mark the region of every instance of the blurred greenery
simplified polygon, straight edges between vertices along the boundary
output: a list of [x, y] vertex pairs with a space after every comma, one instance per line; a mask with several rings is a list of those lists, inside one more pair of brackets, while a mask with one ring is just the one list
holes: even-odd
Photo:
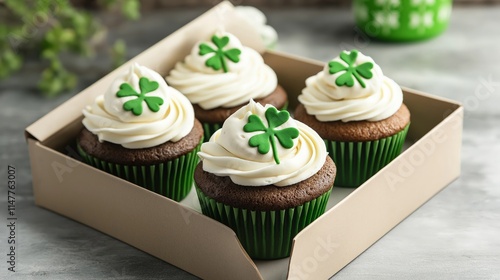
[[[6, 79], [22, 67], [25, 59], [34, 53], [46, 63], [46, 67], [42, 72], [37, 86], [45, 96], [54, 96], [74, 88], [78, 82], [75, 74], [70, 72], [61, 61], [61, 55], [67, 53], [74, 54], [80, 56], [89, 57], [94, 55], [97, 43], [103, 40], [106, 35], [106, 31], [104, 25], [88, 11], [77, 7], [69, 0], [0, 0], [0, 79]], [[131, 20], [137, 20], [140, 16], [140, 0], [97, 0], [98, 6], [104, 8], [107, 13], [118, 13], [125, 18]], [[111, 53], [113, 67], [117, 67], [125, 61], [126, 47], [123, 40], [117, 40], [107, 47]]]

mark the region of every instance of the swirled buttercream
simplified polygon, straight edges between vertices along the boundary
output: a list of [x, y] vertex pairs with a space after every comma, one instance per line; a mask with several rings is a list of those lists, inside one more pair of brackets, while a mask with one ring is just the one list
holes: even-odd
[[320, 121], [341, 121], [345, 122], [352, 121], [380, 121], [393, 115], [401, 106], [403, 99], [402, 90], [394, 81], [384, 75], [381, 69], [371, 58], [354, 50], [350, 52], [345, 51], [328, 63], [322, 71], [306, 79], [306, 85], [298, 99], [304, 106], [308, 114], [313, 115]]
[[[193, 104], [197, 104], [205, 110], [221, 107], [226, 108], [234, 107], [248, 102], [248, 100], [262, 98], [272, 93], [277, 88], [277, 77], [275, 73], [269, 66], [265, 64], [261, 55], [253, 49], [243, 46], [236, 36], [226, 32], [216, 32], [212, 37], [212, 41], [201, 41], [194, 45], [191, 52], [182, 62], [178, 62], [166, 78], [167, 82], [186, 96]], [[226, 73], [222, 67], [217, 71], [213, 64], [218, 64], [216, 54], [224, 62]], [[235, 54], [235, 49], [240, 51], [239, 55]], [[217, 42], [223, 48], [219, 48], [216, 44]]]
[[[105, 93], [96, 97], [94, 103], [83, 109], [84, 118], [82, 122], [86, 128], [98, 137], [100, 141], [105, 141], [121, 145], [126, 148], [135, 149], [152, 147], [169, 141], [176, 142], [188, 134], [194, 125], [194, 111], [188, 99], [175, 89], [168, 86], [163, 78], [156, 72], [144, 66], [133, 64], [129, 71], [115, 79]], [[138, 94], [119, 97], [118, 92], [125, 88]], [[131, 108], [125, 110], [130, 101], [135, 102], [134, 112]], [[158, 107], [150, 104], [155, 101]], [[141, 91], [145, 96], [139, 98]], [[144, 92], [145, 87], [149, 92]]]
[[201, 150], [198, 154], [203, 162], [203, 169], [218, 176], [228, 176], [236, 184], [247, 186], [255, 186], [274, 185], [282, 187], [294, 184], [304, 180], [317, 173], [324, 164], [327, 154], [324, 142], [318, 134], [306, 125], [290, 118], [276, 129], [296, 128], [299, 132], [298, 137], [293, 140], [293, 146], [287, 149], [278, 144], [276, 148], [280, 161], [279, 165], [275, 161], [272, 152], [264, 154], [258, 153], [257, 148], [249, 146], [249, 138], [263, 132], [245, 132], [243, 128], [249, 121], [250, 115], [255, 115], [262, 119], [264, 125], [269, 126], [266, 116], [267, 109], [274, 106], [270, 105], [263, 106], [251, 100], [249, 104], [238, 110], [225, 121], [222, 128], [217, 131], [208, 142], [202, 144]]

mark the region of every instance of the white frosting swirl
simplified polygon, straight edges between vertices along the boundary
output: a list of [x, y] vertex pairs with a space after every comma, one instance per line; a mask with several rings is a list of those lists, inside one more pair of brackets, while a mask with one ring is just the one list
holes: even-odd
[[[320, 121], [336, 121], [340, 120], [344, 122], [365, 120], [370, 121], [380, 121], [393, 115], [400, 107], [403, 100], [403, 96], [401, 88], [392, 80], [384, 75], [380, 67], [374, 62], [372, 58], [364, 55], [359, 51], [354, 66], [357, 66], [368, 62], [373, 64], [371, 71], [374, 75], [369, 79], [361, 78], [365, 85], [364, 88], [354, 77], [354, 84], [352, 87], [346, 86], [337, 86], [336, 81], [339, 76], [346, 72], [342, 71], [330, 75], [329, 68], [329, 64], [326, 64], [323, 70], [314, 76], [310, 77], [306, 80], [306, 85], [298, 99], [305, 107], [308, 114], [313, 115]], [[347, 67], [349, 65], [338, 56], [332, 60]], [[351, 52], [344, 52], [349, 55]]]
[[273, 105], [264, 106], [251, 100], [249, 104], [241, 108], [225, 121], [222, 128], [215, 132], [210, 141], [202, 144], [201, 150], [198, 154], [203, 162], [203, 169], [218, 176], [228, 176], [236, 184], [247, 186], [262, 186], [267, 185], [286, 186], [297, 183], [306, 179], [317, 173], [325, 163], [327, 152], [323, 141], [317, 133], [306, 125], [291, 118], [276, 129], [282, 129], [293, 126], [299, 130], [299, 136], [294, 141], [292, 149], [284, 149], [278, 142], [276, 146], [281, 163], [276, 163], [271, 150], [266, 154], [260, 154], [256, 148], [249, 146], [248, 142], [251, 137], [262, 132], [244, 132], [243, 128], [248, 121], [248, 117], [253, 114], [258, 115], [266, 126], [268, 125], [265, 115], [266, 110]]
[[[185, 136], [191, 131], [194, 124], [194, 111], [188, 99], [175, 89], [168, 86], [163, 78], [156, 72], [144, 66], [134, 64], [127, 73], [118, 77], [104, 94], [97, 97], [92, 105], [87, 106], [83, 111], [84, 116], [83, 123], [88, 130], [98, 136], [99, 140], [119, 144], [126, 148], [135, 149], [152, 147], [169, 141], [176, 142]], [[159, 88], [147, 94], [148, 97], [156, 96], [163, 99], [163, 103], [159, 108], [159, 112], [154, 112], [149, 109], [146, 102], [142, 102], [142, 112], [138, 117], [130, 111], [124, 110], [123, 105], [127, 101], [138, 97], [117, 97], [117, 93], [120, 89], [120, 85], [127, 83], [138, 93], [140, 94], [139, 81], [142, 76], [159, 84]]]
[[199, 45], [203, 43], [211, 47], [212, 49], [217, 50], [217, 46], [209, 40], [195, 44], [190, 55], [187, 56], [184, 62], [178, 62], [175, 67], [166, 78], [167, 82], [172, 86], [184, 94], [193, 104], [197, 104], [202, 108], [206, 110], [220, 107], [227, 108], [234, 107], [246, 103], [251, 99], [256, 99], [265, 97], [273, 92], [277, 86], [277, 77], [275, 73], [269, 66], [265, 64], [260, 54], [253, 49], [243, 46], [239, 40], [232, 34], [225, 32], [216, 32], [215, 35], [219, 37], [228, 36], [229, 42], [222, 50], [228, 50], [234, 48], [241, 50], [240, 58], [239, 62], [235, 63], [226, 58], [228, 70], [227, 74], [221, 70], [215, 70], [205, 64], [214, 54], [210, 53], [204, 55], [200, 55]]
[[271, 49], [275, 47], [278, 40], [278, 36], [276, 30], [271, 26], [266, 24], [267, 19], [264, 13], [258, 9], [252, 6], [242, 6], [240, 5], [235, 7], [235, 11], [244, 19], [253, 26], [255, 30], [259, 33], [266, 47]]

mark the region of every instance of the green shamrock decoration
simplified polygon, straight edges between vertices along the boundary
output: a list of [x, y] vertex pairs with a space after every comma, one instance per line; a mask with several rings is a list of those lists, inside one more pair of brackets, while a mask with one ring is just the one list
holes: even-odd
[[240, 61], [239, 56], [241, 54], [241, 50], [234, 48], [227, 50], [222, 50], [229, 42], [229, 36], [218, 37], [215, 35], [211, 37], [211, 41], [217, 46], [217, 50], [215, 50], [208, 45], [204, 43], [199, 45], [199, 55], [203, 55], [211, 53], [215, 53], [213, 56], [206, 60], [205, 65], [212, 68], [217, 71], [222, 68], [225, 73], [229, 72], [226, 63], [226, 59], [236, 63]]
[[354, 83], [353, 75], [363, 88], [367, 87], [366, 86], [361, 77], [366, 79], [370, 79], [373, 77], [373, 73], [371, 71], [374, 65], [370, 62], [366, 62], [358, 66], [354, 66], [358, 55], [358, 50], [352, 50], [349, 55], [344, 51], [340, 54], [340, 58], [348, 65], [347, 67], [340, 63], [336, 61], [330, 61], [328, 65], [329, 65], [329, 73], [334, 74], [342, 71], [346, 71], [336, 79], [335, 83], [339, 86], [347, 85], [345, 86], [352, 87]]
[[159, 84], [155, 81], [151, 81], [144, 77], [141, 77], [139, 81], [140, 93], [138, 93], [132, 88], [130, 84], [126, 83], [121, 84], [120, 89], [116, 94], [119, 98], [132, 96], [136, 96], [136, 99], [132, 99], [128, 101], [123, 104], [123, 109], [127, 111], [132, 111], [133, 115], [140, 116], [143, 110], [142, 102], [145, 101], [149, 109], [153, 112], [159, 112], [160, 106], [165, 102], [162, 98], [155, 96], [146, 96], [146, 94], [154, 91], [159, 88]]
[[293, 140], [299, 136], [299, 132], [298, 129], [290, 127], [279, 130], [275, 129], [286, 122], [290, 117], [289, 113], [285, 110], [279, 111], [273, 107], [266, 109], [265, 116], [270, 127], [266, 127], [258, 115], [253, 114], [248, 117], [248, 123], [242, 128], [246, 132], [250, 132], [263, 131], [264, 133], [255, 135], [250, 138], [248, 142], [250, 147], [257, 147], [260, 154], [267, 154], [271, 147], [273, 151], [273, 156], [276, 163], [280, 165], [280, 161], [277, 152], [275, 137], [277, 138], [279, 142], [284, 148], [289, 149], [293, 147]]

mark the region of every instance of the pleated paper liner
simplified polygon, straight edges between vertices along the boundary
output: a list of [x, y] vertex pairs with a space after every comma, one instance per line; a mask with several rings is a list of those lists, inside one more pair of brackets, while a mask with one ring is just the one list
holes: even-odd
[[409, 123], [403, 130], [392, 136], [373, 141], [361, 142], [345, 142], [324, 140], [329, 153], [337, 167], [337, 173], [335, 181], [335, 186], [344, 187], [358, 187], [381, 169], [400, 154], [409, 128]]
[[208, 216], [228, 226], [234, 230], [244, 248], [251, 258], [258, 259], [276, 259], [289, 257], [293, 238], [303, 229], [317, 218], [324, 213], [331, 191], [331, 189], [317, 198], [304, 204], [290, 209], [271, 211], [253, 211], [234, 207], [218, 202], [207, 196], [198, 188], [196, 188], [197, 193], [203, 214]]
[[88, 154], [77, 144], [78, 151], [86, 163], [97, 168], [131, 182], [152, 191], [177, 201], [181, 200], [187, 196], [191, 189], [194, 181], [193, 176], [195, 167], [199, 160], [197, 153], [201, 146], [201, 142], [194, 150], [175, 159], [161, 163], [152, 165], [123, 165], [104, 161]]
[[[204, 141], [207, 142], [208, 142], [210, 138], [216, 131], [222, 127], [223, 123], [211, 123], [203, 122], [202, 124], [204, 131]], [[288, 106], [288, 100], [283, 107], [283, 108], [279, 110], [286, 110]]]
[[208, 142], [210, 138], [216, 131], [222, 127], [222, 123], [202, 123], [203, 128], [204, 132], [204, 136], [205, 142]]

